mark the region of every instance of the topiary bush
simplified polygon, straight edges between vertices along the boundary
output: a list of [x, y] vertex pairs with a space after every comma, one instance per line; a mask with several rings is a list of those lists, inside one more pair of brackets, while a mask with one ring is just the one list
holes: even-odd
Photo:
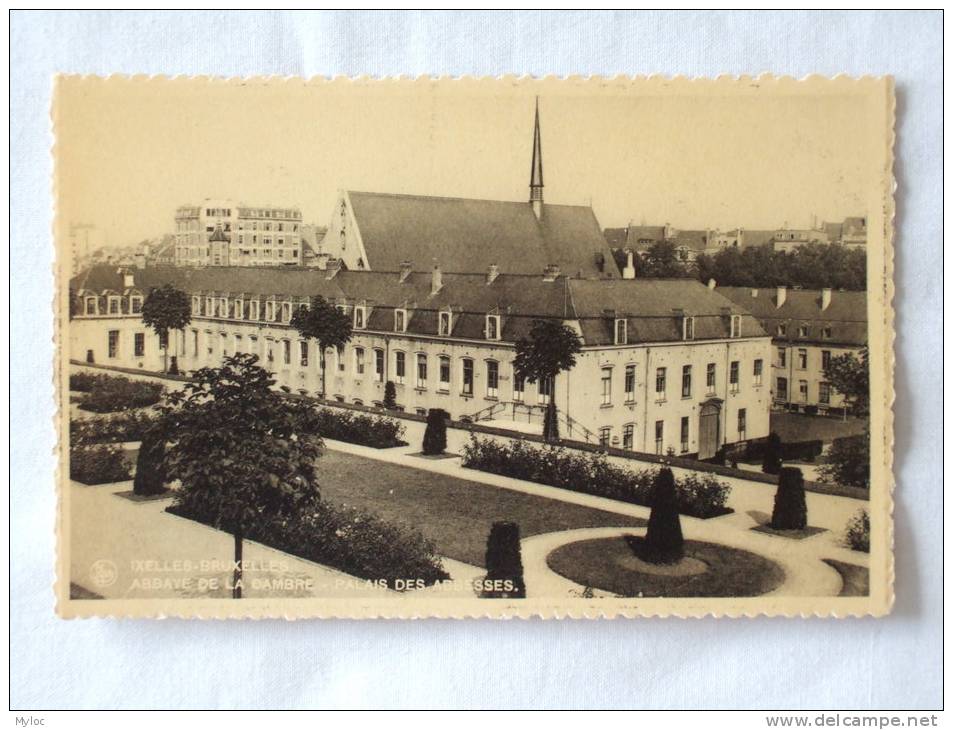
[[430, 409], [428, 412], [426, 427], [423, 439], [422, 452], [426, 455], [439, 455], [445, 453], [447, 441], [446, 432], [446, 421], [448, 417], [447, 412], [441, 409]]
[[388, 380], [385, 384], [384, 392], [383, 405], [384, 409], [392, 410], [396, 410], [396, 386], [392, 381]]
[[657, 473], [653, 485], [651, 511], [641, 557], [649, 562], [660, 563], [675, 563], [684, 557], [684, 541], [680, 524], [675, 478], [671, 470], [665, 466]]
[[767, 438], [764, 447], [762, 459], [762, 472], [769, 474], [778, 474], [782, 466], [782, 443], [778, 434], [772, 431]]
[[70, 420], [70, 440], [72, 444], [116, 443], [120, 442], [141, 441], [146, 432], [156, 421], [156, 417], [149, 412], [141, 411], [132, 411], [100, 418], [85, 418]]
[[164, 435], [157, 428], [153, 428], [144, 435], [138, 454], [135, 475], [133, 485], [133, 492], [138, 495], [149, 496], [161, 494], [166, 491], [164, 461], [166, 449], [166, 441]]
[[119, 377], [102, 376], [93, 385], [87, 396], [79, 407], [86, 411], [101, 413], [117, 412], [146, 407], [156, 404], [162, 397], [165, 387], [159, 383], [136, 381]]
[[848, 521], [845, 533], [845, 542], [851, 549], [869, 553], [870, 549], [870, 523], [869, 514], [866, 509], [861, 509]]
[[800, 469], [792, 467], [781, 467], [779, 475], [779, 479], [770, 526], [775, 529], [790, 530], [803, 530], [807, 525], [807, 511], [803, 476]]
[[511, 522], [499, 521], [493, 523], [488, 537], [485, 562], [487, 571], [481, 594], [482, 598], [526, 598], [520, 542], [520, 530], [518, 524]]
[[308, 415], [305, 428], [326, 438], [378, 448], [389, 448], [407, 444], [402, 439], [405, 427], [398, 421], [391, 418], [369, 415], [348, 410], [328, 408], [316, 408]]
[[129, 466], [121, 449], [112, 445], [101, 445], [89, 446], [83, 445], [70, 448], [69, 465], [70, 480], [89, 485], [127, 481], [131, 476]]

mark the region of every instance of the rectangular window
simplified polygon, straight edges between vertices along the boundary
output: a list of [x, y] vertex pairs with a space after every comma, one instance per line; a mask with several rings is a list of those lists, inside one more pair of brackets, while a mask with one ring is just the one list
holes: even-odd
[[746, 440], [746, 408], [741, 408], [738, 412], [738, 436], [739, 440]]
[[656, 381], [655, 390], [658, 398], [664, 398], [666, 387], [666, 368], [660, 366], [656, 371]]
[[552, 393], [551, 381], [546, 378], [541, 378], [538, 382], [538, 403], [542, 405], [547, 405], [550, 401]]
[[730, 337], [736, 338], [741, 336], [741, 315], [731, 315], [731, 320]]
[[134, 314], [140, 314], [142, 310], [142, 298], [138, 296], [132, 296], [130, 299], [131, 312]]
[[345, 349], [343, 345], [336, 347], [336, 352], [337, 368], [338, 372], [345, 372], [346, 368], [345, 355]]
[[142, 357], [145, 353], [145, 333], [134, 333], [134, 357]]
[[832, 327], [823, 327], [822, 330], [822, 339], [832, 339]]
[[495, 361], [486, 361], [486, 368], [487, 378], [486, 393], [487, 397], [494, 398], [498, 398], [499, 376], [499, 364]]
[[354, 314], [354, 329], [363, 329], [365, 325], [365, 307], [359, 306], [355, 307]]
[[601, 372], [601, 383], [602, 405], [611, 405], [612, 393], [612, 368], [603, 368]]
[[405, 357], [405, 353], [398, 350], [395, 354], [395, 381], [399, 384], [404, 384], [406, 366]]
[[819, 401], [821, 404], [828, 405], [830, 404], [831, 391], [831, 387], [829, 383], [825, 382], [821, 382], [819, 385]]
[[486, 320], [486, 338], [490, 340], [500, 340], [499, 315], [487, 315]]
[[259, 320], [259, 301], [255, 300], [255, 301], [250, 302], [250, 319], [255, 320]]
[[97, 297], [87, 297], [85, 300], [85, 314], [91, 316], [97, 313]]
[[281, 310], [282, 314], [281, 319], [283, 323], [289, 323], [291, 319], [291, 312], [292, 308], [290, 302], [283, 302]]
[[740, 372], [739, 361], [731, 361], [729, 375], [730, 392], [738, 392], [740, 388]]
[[472, 359], [465, 358], [462, 362], [462, 393], [465, 395], [473, 395], [474, 375], [474, 364]]
[[684, 365], [682, 371], [682, 398], [691, 398], [692, 382], [692, 369], [691, 365]]
[[716, 389], [716, 363], [708, 363], [706, 367], [706, 386], [708, 394], [714, 393]]
[[778, 324], [776, 329], [777, 335], [782, 337], [786, 335], [786, 325], [782, 324]]
[[219, 297], [217, 305], [217, 316], [224, 318], [228, 318], [228, 301], [227, 297]]
[[442, 354], [439, 358], [439, 386], [441, 390], [449, 390], [451, 381], [451, 372], [450, 357]]
[[803, 370], [807, 369], [808, 355], [807, 349], [798, 349], [798, 368]]
[[599, 445], [604, 448], [608, 448], [610, 446], [611, 436], [611, 427], [603, 427], [599, 429]]
[[786, 401], [788, 400], [788, 380], [784, 377], [779, 377], [777, 380], [777, 387], [776, 398], [777, 400]]
[[360, 347], [356, 347], [354, 350], [355, 370], [355, 374], [358, 376], [362, 376], [365, 372], [365, 364], [364, 360], [365, 354], [364, 348]]
[[[214, 348], [214, 342], [211, 331], [206, 330], [205, 333], [206, 351], [208, 356], [212, 356]], [[271, 354], [269, 349], [269, 362], [271, 359]]]
[[374, 349], [375, 357], [375, 380], [378, 382], [382, 382], [384, 375], [384, 350], [380, 349]]
[[822, 364], [822, 368], [825, 372], [829, 368], [830, 364], [831, 356], [831, 352], [828, 350], [822, 350], [821, 355]]
[[111, 315], [120, 313], [120, 298], [118, 297], [110, 296], [108, 299], [108, 313]]
[[198, 296], [192, 296], [191, 301], [191, 313], [193, 316], [197, 316], [201, 314], [201, 298]]
[[266, 301], [265, 306], [265, 319], [268, 321], [274, 321], [275, 317], [275, 302], [271, 301]]
[[299, 341], [300, 357], [300, 365], [307, 368], [309, 359], [308, 345], [307, 341]]
[[635, 401], [635, 365], [627, 365], [625, 369], [624, 378], [624, 383], [625, 399], [626, 403], [631, 403]]
[[192, 332], [193, 356], [197, 358], [199, 353], [199, 334], [197, 330], [193, 329]]
[[234, 334], [234, 350], [236, 354], [242, 353], [243, 341], [242, 335], [238, 334]]
[[798, 327], [798, 336], [805, 339], [809, 334], [809, 328], [804, 325]]
[[421, 353], [416, 356], [417, 364], [417, 374], [416, 387], [421, 389], [426, 388], [427, 376], [427, 355]]
[[808, 393], [809, 393], [807, 380], [799, 380], [799, 395], [801, 402], [806, 402], [808, 399]]
[[452, 319], [450, 312], [440, 312], [439, 317], [439, 336], [449, 336], [451, 331]]
[[406, 311], [402, 309], [396, 309], [395, 312], [395, 322], [394, 326], [395, 332], [404, 332], [406, 327]]
[[680, 424], [680, 445], [681, 453], [687, 453], [689, 450], [689, 417], [682, 417]]
[[513, 373], [513, 400], [516, 402], [523, 402], [524, 398], [525, 384], [525, 378], [518, 375], [514, 366]]
[[763, 362], [760, 358], [754, 360], [753, 367], [753, 380], [755, 385], [762, 385], [762, 380]]
[[615, 345], [623, 345], [627, 344], [627, 321], [624, 319], [615, 319]]
[[786, 362], [787, 358], [786, 356], [787, 354], [786, 348], [780, 346], [777, 350], [777, 354], [778, 366], [783, 368], [787, 366]]
[[655, 453], [659, 455], [663, 454], [664, 428], [664, 421], [660, 420], [655, 422]]
[[622, 448], [628, 450], [632, 450], [634, 447], [634, 424], [627, 424], [623, 427]]
[[692, 316], [687, 316], [683, 318], [683, 340], [693, 340], [695, 336], [695, 318]]
[[290, 365], [291, 361], [291, 344], [290, 340], [282, 340], [282, 354], [283, 364]]

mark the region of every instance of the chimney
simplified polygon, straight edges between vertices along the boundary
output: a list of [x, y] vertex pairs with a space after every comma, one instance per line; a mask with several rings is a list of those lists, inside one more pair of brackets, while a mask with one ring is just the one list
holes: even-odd
[[129, 289], [135, 287], [135, 278], [133, 272], [127, 268], [121, 269], [123, 277], [123, 289]]
[[400, 272], [399, 283], [402, 283], [411, 275], [413, 266], [411, 261], [402, 261], [400, 264]]
[[716, 281], [714, 278], [710, 278], [707, 283], [709, 290], [714, 290], [716, 287]]
[[135, 264], [136, 269], [143, 270], [146, 266], [146, 253], [137, 253], [134, 258]]
[[435, 295], [442, 289], [442, 273], [439, 265], [435, 263], [432, 273], [431, 297]]
[[785, 286], [778, 286], [776, 290], [776, 308], [780, 308], [785, 303], [786, 299], [787, 287]]
[[832, 288], [823, 288], [821, 291], [821, 310], [826, 311], [829, 307], [831, 303], [832, 292]]
[[498, 265], [494, 264], [489, 264], [486, 280], [487, 285], [491, 284], [495, 281], [499, 274], [499, 269]]
[[623, 279], [635, 279], [636, 274], [634, 264], [634, 255], [632, 249], [626, 249], [625, 252], [627, 257], [627, 261], [626, 265], [623, 269], [622, 276]]
[[325, 271], [326, 269], [326, 279], [329, 280], [333, 279], [342, 268], [342, 261], [338, 258], [332, 258], [327, 261]]
[[544, 268], [543, 279], [544, 282], [552, 282], [556, 280], [559, 276], [560, 270], [559, 266], [555, 264], [549, 264]]

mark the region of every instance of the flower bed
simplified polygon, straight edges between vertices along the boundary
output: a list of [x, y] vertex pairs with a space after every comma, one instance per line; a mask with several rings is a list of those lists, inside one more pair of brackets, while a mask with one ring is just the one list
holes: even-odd
[[[605, 454], [576, 452], [562, 447], [549, 446], [537, 448], [520, 439], [503, 443], [472, 436], [470, 442], [464, 447], [463, 466], [492, 473], [630, 503], [648, 506], [656, 469], [633, 471], [610, 464]], [[715, 517], [731, 511], [726, 505], [730, 487], [709, 474], [692, 474], [675, 479], [679, 511], [687, 515], [703, 518]]]
[[[361, 510], [322, 503], [292, 516], [273, 517], [261, 514], [245, 537], [271, 547], [368, 580], [384, 580], [390, 588], [402, 589], [423, 587], [450, 578], [435, 553], [435, 545], [417, 531], [389, 523], [374, 515]], [[214, 526], [216, 520], [209, 514], [203, 514], [197, 505], [183, 504], [178, 495], [176, 504], [168, 508], [169, 512]]]
[[[79, 406], [82, 410], [98, 413], [111, 413], [141, 408], [153, 405], [159, 401], [164, 391], [164, 386], [160, 383], [134, 381], [126, 378], [98, 375], [91, 377], [95, 380], [79, 382], [80, 386], [90, 385], [90, 389], [87, 396]], [[71, 376], [71, 389], [73, 386], [73, 376]]]
[[407, 445], [402, 439], [405, 427], [398, 421], [388, 417], [366, 415], [358, 412], [328, 408], [317, 408], [309, 415], [307, 428], [325, 438], [378, 448], [388, 448]]
[[85, 418], [70, 421], [70, 441], [72, 445], [83, 444], [114, 443], [133, 441], [141, 441], [146, 430], [155, 423], [156, 418], [149, 413], [141, 412], [128, 412], [101, 418]]
[[70, 479], [89, 485], [126, 481], [132, 477], [129, 465], [120, 449], [112, 445], [96, 445], [94, 446], [78, 446], [70, 448]]

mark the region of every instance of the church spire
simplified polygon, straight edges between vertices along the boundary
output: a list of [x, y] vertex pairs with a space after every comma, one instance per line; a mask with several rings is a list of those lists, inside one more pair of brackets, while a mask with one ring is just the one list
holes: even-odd
[[534, 134], [530, 190], [530, 202], [533, 208], [534, 213], [538, 219], [542, 216], [543, 206], [543, 174], [541, 144], [538, 97], [537, 97], [536, 104]]

